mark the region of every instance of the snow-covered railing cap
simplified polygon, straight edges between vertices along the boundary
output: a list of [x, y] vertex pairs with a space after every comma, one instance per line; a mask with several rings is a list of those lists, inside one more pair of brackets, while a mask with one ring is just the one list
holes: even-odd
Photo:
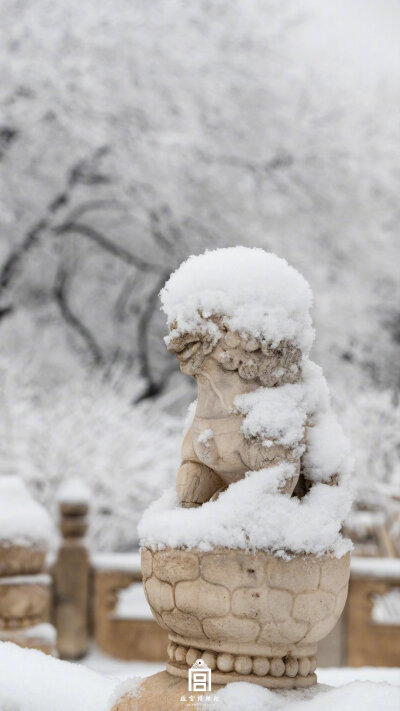
[[82, 505], [89, 505], [90, 501], [90, 489], [81, 479], [73, 477], [75, 478], [69, 478], [63, 481], [58, 490], [57, 495], [57, 499], [58, 503], [62, 503]]
[[4, 475], [0, 477], [0, 545], [37, 546], [46, 549], [52, 539], [53, 527], [51, 519], [47, 511], [37, 502], [32, 498], [25, 484], [18, 476]]
[[284, 260], [259, 248], [238, 247], [210, 250], [199, 256], [191, 256], [171, 275], [161, 292], [162, 309], [166, 313], [171, 332], [167, 339], [167, 343], [178, 336], [191, 333], [203, 334], [214, 346], [222, 335], [221, 324], [230, 331], [235, 332], [248, 339], [255, 339], [273, 349], [283, 342], [297, 346], [303, 353], [308, 354], [314, 338], [310, 312], [312, 304], [312, 294], [309, 284], [301, 274]]

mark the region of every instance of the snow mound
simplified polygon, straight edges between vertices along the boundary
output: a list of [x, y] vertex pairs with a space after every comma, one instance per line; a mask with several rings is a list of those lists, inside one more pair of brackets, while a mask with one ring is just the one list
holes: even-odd
[[376, 579], [383, 579], [390, 578], [400, 581], [400, 559], [387, 557], [383, 558], [373, 557], [361, 557], [353, 556], [351, 560], [351, 572], [354, 577], [362, 577]]
[[229, 684], [217, 693], [217, 698], [204, 706], [207, 711], [336, 711], [354, 711], [359, 708], [365, 711], [374, 711], [379, 708], [388, 711], [397, 711], [400, 704], [400, 687], [384, 683], [362, 682], [358, 681], [333, 689], [327, 686], [318, 685], [309, 689], [302, 689], [286, 691], [271, 691], [249, 683], [239, 682]]
[[33, 500], [26, 486], [19, 477], [12, 475], [2, 475], [0, 479], [0, 545], [11, 545], [26, 546], [47, 547], [53, 536], [53, 526], [50, 516], [42, 506]]
[[167, 316], [169, 325], [173, 327], [170, 337], [187, 332], [209, 333], [216, 343], [220, 335], [219, 329], [213, 321], [206, 321], [211, 316], [220, 316], [229, 329], [251, 336], [275, 346], [283, 339], [296, 343], [303, 352], [308, 352], [313, 342], [314, 334], [309, 313], [312, 303], [312, 292], [305, 278], [284, 260], [259, 248], [234, 247], [207, 251], [201, 255], [188, 257], [170, 277], [160, 294], [163, 309]]
[[138, 527], [142, 545], [157, 549], [168, 547], [197, 547], [201, 550], [210, 550], [217, 546], [253, 550], [266, 550], [287, 558], [291, 553], [298, 554], [309, 553], [319, 555], [330, 552], [337, 557], [342, 556], [352, 548], [350, 540], [343, 538], [340, 533], [343, 518], [350, 510], [351, 502], [346, 487], [331, 486], [321, 483], [314, 484], [307, 495], [301, 499], [294, 497], [290, 498], [277, 493], [280, 483], [294, 474], [294, 467], [290, 464], [281, 464], [275, 467], [247, 473], [246, 477], [233, 484], [214, 501], [207, 502], [200, 507], [189, 509], [181, 508], [174, 489], [169, 490], [146, 510]]
[[61, 661], [35, 650], [23, 649], [9, 642], [0, 642], [0, 711], [109, 711], [112, 707], [112, 700], [119, 685], [118, 681], [102, 676], [79, 665]]
[[302, 439], [307, 416], [306, 409], [302, 407], [304, 391], [302, 384], [284, 385], [278, 388], [267, 388], [261, 387], [254, 391], [235, 398], [235, 405], [238, 411], [244, 415], [242, 430], [246, 438], [261, 438], [265, 446], [272, 444], [280, 444], [286, 447], [297, 447]]
[[[341, 484], [348, 478], [353, 468], [353, 459], [351, 455], [349, 443], [335, 415], [331, 410], [329, 391], [321, 368], [311, 361], [307, 360], [302, 363], [303, 379], [299, 383], [283, 385], [275, 388], [260, 387], [256, 390], [235, 398], [235, 409], [244, 416], [242, 427], [243, 434], [247, 439], [259, 438], [266, 447], [277, 444], [292, 448], [296, 456], [304, 455], [304, 464], [307, 471], [307, 478], [312, 481], [328, 482], [332, 475], [341, 475]], [[304, 440], [305, 424], [311, 425], [307, 428], [307, 441]]]
[[[139, 686], [142, 680], [137, 678], [121, 680], [97, 673], [84, 666], [56, 659], [35, 650], [21, 648], [9, 642], [0, 642], [0, 711], [111, 711], [114, 704], [126, 694], [134, 696], [140, 692]], [[252, 684], [241, 682], [232, 683], [212, 694], [209, 702], [204, 700], [196, 706], [207, 711], [282, 711], [354, 711], [358, 709], [373, 711], [380, 709], [387, 711], [397, 711], [400, 706], [400, 687], [385, 683], [366, 681], [355, 681], [336, 688], [318, 684], [308, 689], [273, 691]]]
[[38, 573], [40, 574], [22, 575], [15, 575], [0, 577], [0, 587], [4, 586], [13, 585], [37, 585], [50, 586], [52, 583], [52, 578], [49, 574], [45, 573]]
[[342, 428], [333, 412], [329, 411], [325, 413], [320, 413], [316, 416], [314, 425], [307, 430], [307, 449], [304, 456], [304, 465], [307, 471], [308, 478], [313, 481], [323, 481], [335, 474], [349, 475], [353, 469], [353, 458], [350, 454], [349, 443], [343, 432]]
[[35, 639], [39, 638], [46, 641], [49, 645], [55, 645], [57, 640], [57, 633], [56, 629], [53, 624], [47, 623], [38, 623], [27, 628], [23, 629], [23, 634], [26, 639]]
[[115, 571], [124, 572], [132, 574], [141, 574], [141, 560], [140, 553], [136, 552], [115, 552], [111, 553], [103, 552], [100, 552], [91, 554], [91, 564], [96, 570], [107, 571]]

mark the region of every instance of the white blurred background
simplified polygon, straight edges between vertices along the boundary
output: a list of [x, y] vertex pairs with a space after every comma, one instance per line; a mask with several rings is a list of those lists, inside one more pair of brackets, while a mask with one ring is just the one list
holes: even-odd
[[400, 489], [400, 272], [400, 0], [267, 0], [85, 0], [2, 0], [0, 32], [1, 91], [0, 142], [0, 457], [2, 470], [19, 469], [36, 495], [51, 508], [59, 482], [66, 477], [81, 476], [93, 489], [91, 537], [98, 549], [126, 550], [137, 544], [136, 524], [141, 511], [176, 476], [184, 412], [194, 396], [194, 386], [167, 353], [162, 338], [166, 331], [157, 296], [160, 286], [183, 259], [211, 247], [241, 244], [260, 246], [285, 258], [307, 277], [315, 295], [314, 320], [317, 334], [313, 357], [325, 370], [337, 408], [356, 455], [356, 482], [359, 500], [377, 497], [376, 485]]

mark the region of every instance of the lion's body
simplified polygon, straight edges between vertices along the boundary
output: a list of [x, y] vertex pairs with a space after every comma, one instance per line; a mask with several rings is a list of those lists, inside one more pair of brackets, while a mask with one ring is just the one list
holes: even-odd
[[[247, 381], [240, 377], [237, 371], [224, 370], [213, 354], [203, 364], [196, 376], [198, 387], [198, 397], [196, 410], [191, 427], [185, 437], [182, 449], [182, 464], [178, 477], [178, 491], [181, 502], [185, 505], [201, 504], [231, 484], [243, 478], [248, 471], [263, 469], [283, 461], [290, 461], [296, 465], [295, 473], [292, 480], [285, 486], [285, 492], [292, 492], [297, 482], [300, 469], [300, 459], [289, 449], [277, 444], [267, 447], [257, 439], [246, 439], [242, 431], [243, 417], [235, 408], [234, 400], [236, 396], [254, 391], [260, 386], [255, 380]], [[216, 347], [216, 357], [220, 356]]]

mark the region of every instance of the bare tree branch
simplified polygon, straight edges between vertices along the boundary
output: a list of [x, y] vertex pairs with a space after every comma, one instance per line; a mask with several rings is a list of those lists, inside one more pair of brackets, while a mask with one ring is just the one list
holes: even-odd
[[0, 309], [0, 320], [10, 315], [13, 311], [13, 307], [11, 306], [6, 306], [1, 308]]
[[0, 162], [8, 150], [17, 137], [18, 137], [19, 133], [14, 127], [5, 125], [0, 127]]
[[103, 355], [100, 347], [90, 331], [71, 310], [68, 300], [68, 292], [70, 285], [70, 277], [64, 267], [60, 266], [56, 276], [54, 287], [54, 296], [60, 310], [61, 314], [65, 320], [79, 335], [85, 342], [92, 355], [94, 362], [99, 365], [103, 362]]
[[109, 176], [101, 172], [98, 168], [98, 161], [102, 159], [110, 150], [110, 146], [101, 146], [95, 150], [92, 156], [82, 160], [73, 166], [69, 172], [68, 181], [68, 186], [71, 187], [79, 183], [86, 185], [106, 184], [110, 182]]
[[149, 328], [152, 316], [156, 305], [159, 292], [168, 277], [168, 273], [164, 272], [160, 276], [148, 298], [145, 306], [139, 318], [137, 329], [138, 353], [140, 376], [148, 382], [145, 390], [135, 402], [139, 402], [144, 399], [151, 397], [160, 393], [164, 386], [163, 380], [157, 381], [154, 377], [152, 371], [149, 354]]
[[[179, 227], [174, 224], [170, 210], [167, 205], [159, 209], [153, 209], [149, 211], [150, 227], [152, 236], [159, 245], [168, 252], [182, 239], [182, 233]], [[167, 215], [169, 219], [168, 229], [163, 229], [162, 221]], [[170, 239], [168, 238], [167, 233], [170, 233]]]
[[[171, 255], [172, 267], [176, 260], [177, 247], [181, 248], [185, 241], [185, 233], [175, 221], [169, 207], [164, 205], [149, 211], [150, 233], [154, 241], [154, 245], [160, 247], [164, 255], [162, 264], [154, 263], [115, 242], [99, 229], [88, 224], [85, 219], [90, 211], [118, 207], [118, 202], [112, 199], [88, 200], [67, 211], [67, 216], [60, 221], [56, 219], [61, 210], [69, 206], [73, 192], [78, 184], [94, 185], [105, 182], [107, 178], [100, 173], [98, 162], [107, 149], [100, 149], [91, 157], [73, 166], [67, 175], [64, 189], [54, 196], [47, 206], [42, 217], [27, 233], [23, 240], [8, 257], [0, 270], [0, 290], [7, 288], [18, 273], [27, 255], [40, 240], [43, 233], [62, 237], [75, 234], [91, 242], [125, 264], [144, 274], [154, 274], [157, 281], [144, 307], [140, 310], [137, 325], [138, 357], [141, 375], [147, 384], [146, 388], [140, 399], [153, 396], [161, 392], [172, 369], [169, 364], [162, 374], [161, 379], [153, 374], [149, 350], [149, 333], [150, 325], [157, 301], [158, 292], [168, 276], [169, 268], [165, 262], [165, 254]], [[65, 265], [60, 264], [55, 279], [53, 295], [63, 319], [79, 336], [84, 342], [96, 364], [105, 364], [104, 354], [94, 334], [71, 308], [69, 300], [72, 275]], [[118, 298], [115, 308], [115, 318], [123, 318], [128, 302], [137, 282], [137, 274], [132, 273], [126, 282]], [[0, 311], [0, 319], [12, 311], [12, 305], [5, 304]]]
[[199, 150], [199, 156], [205, 163], [214, 163], [222, 165], [226, 165], [245, 169], [255, 174], [266, 174], [279, 169], [290, 167], [293, 163], [293, 158], [291, 155], [287, 154], [278, 155], [267, 161], [251, 160], [233, 155], [211, 155]]
[[48, 225], [48, 220], [44, 218], [37, 222], [35, 226], [29, 230], [24, 240], [8, 257], [1, 268], [0, 275], [0, 289], [4, 289], [8, 287], [12, 279], [18, 270], [21, 260], [31, 249], [37, 242], [42, 231], [46, 229]]
[[141, 271], [148, 272], [154, 272], [158, 271], [159, 267], [148, 262], [135, 255], [123, 247], [116, 244], [105, 236], [98, 230], [84, 223], [71, 222], [73, 223], [64, 223], [54, 228], [53, 231], [56, 234], [74, 233], [82, 235], [93, 242], [117, 258], [137, 268]]
[[9, 255], [2, 266], [0, 272], [0, 291], [8, 287], [17, 273], [21, 262], [28, 252], [36, 245], [39, 240], [41, 233], [51, 225], [50, 216], [58, 212], [63, 206], [69, 202], [72, 193], [74, 189], [79, 182], [90, 183], [90, 177], [93, 178], [92, 182], [99, 182], [97, 173], [93, 176], [89, 170], [94, 166], [95, 162], [102, 158], [109, 148], [101, 147], [95, 151], [93, 156], [78, 163], [70, 169], [64, 190], [51, 200], [46, 209], [44, 216], [39, 219], [33, 227], [29, 229], [25, 237], [22, 241]]
[[67, 217], [66, 216], [65, 223], [68, 224], [75, 223], [79, 218], [83, 216], [88, 212], [95, 210], [110, 208], [119, 206], [118, 202], [113, 199], [104, 199], [102, 200], [95, 200], [87, 201], [79, 205], [75, 208], [71, 210]]
[[131, 295], [135, 287], [135, 279], [130, 275], [125, 282], [119, 294], [114, 307], [113, 311], [116, 322], [123, 322], [126, 316], [128, 303]]

